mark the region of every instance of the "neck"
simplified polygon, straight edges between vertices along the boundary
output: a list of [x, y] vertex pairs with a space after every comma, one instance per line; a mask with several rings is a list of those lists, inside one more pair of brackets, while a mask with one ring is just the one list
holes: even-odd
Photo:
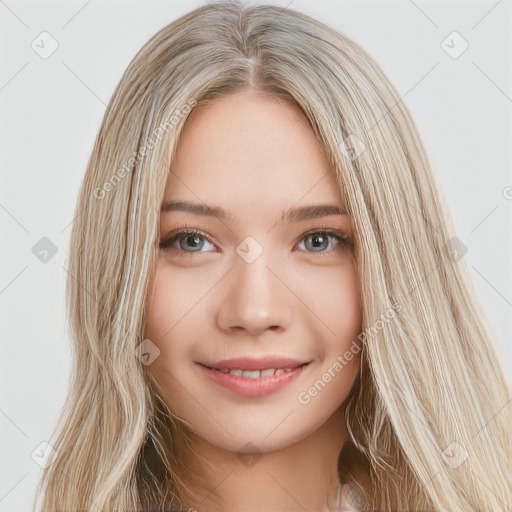
[[266, 453], [238, 454], [222, 449], [194, 435], [191, 449], [188, 458], [187, 466], [195, 477], [193, 482], [186, 482], [188, 490], [184, 492], [184, 509], [195, 509], [200, 512], [254, 512], [264, 510], [279, 512], [303, 510], [322, 512], [332, 509], [334, 498], [338, 484], [338, 456], [343, 445], [348, 437], [345, 425], [343, 412], [340, 408], [321, 428], [306, 438], [282, 449]]

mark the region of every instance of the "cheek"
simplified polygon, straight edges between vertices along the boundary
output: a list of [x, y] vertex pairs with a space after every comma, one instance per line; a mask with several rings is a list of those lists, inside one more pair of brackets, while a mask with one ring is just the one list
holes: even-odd
[[321, 321], [311, 316], [313, 322], [317, 325], [321, 326], [321, 330], [316, 330], [319, 342], [318, 349], [319, 363], [311, 377], [297, 395], [297, 400], [307, 417], [317, 417], [319, 421], [326, 421], [328, 416], [346, 400], [359, 371], [362, 344], [359, 338], [362, 326], [362, 315], [359, 290], [355, 271], [352, 266], [344, 271], [337, 269], [327, 279], [318, 281], [324, 287], [310, 294], [311, 303], [315, 305], [314, 309]]
[[202, 305], [200, 299], [206, 295], [210, 286], [207, 277], [204, 272], [198, 271], [191, 276], [190, 270], [183, 270], [176, 267], [172, 268], [163, 260], [159, 260], [150, 280], [146, 302], [147, 315], [145, 335], [150, 339], [154, 338], [162, 342], [175, 338], [180, 331], [190, 332], [190, 324]]
[[328, 266], [309, 269], [307, 278], [298, 273], [294, 276], [296, 285], [295, 290], [304, 306], [303, 317], [307, 317], [322, 331], [317, 331], [317, 335], [321, 334], [329, 346], [334, 345], [341, 351], [345, 345], [349, 346], [353, 338], [359, 335], [362, 323], [362, 311], [356, 269], [352, 258], [347, 258], [339, 263]]
[[187, 355], [187, 331], [190, 337], [190, 325], [187, 325], [187, 311], [191, 307], [186, 307], [187, 301], [183, 293], [178, 293], [179, 287], [179, 281], [174, 274], [171, 285], [164, 269], [160, 269], [160, 273], [156, 273], [156, 278], [151, 281], [146, 301], [147, 319], [144, 333], [145, 339], [149, 339], [156, 346], [159, 351], [158, 355], [147, 368], [163, 390], [167, 404], [174, 414], [182, 415], [180, 404], [187, 402], [187, 396], [184, 392], [186, 380], [186, 371]]
[[353, 334], [360, 329], [362, 317], [357, 282], [354, 275], [350, 272], [345, 272], [339, 276], [339, 279], [331, 280], [328, 284], [327, 292], [323, 296], [318, 299], [321, 306], [321, 311], [325, 311], [327, 321], [334, 332], [343, 337]]
[[190, 401], [190, 395], [186, 390], [190, 384], [190, 371], [197, 358], [197, 344], [198, 332], [202, 332], [211, 321], [206, 309], [208, 305], [207, 297], [212, 285], [212, 277], [208, 275], [208, 268], [197, 268], [195, 272], [170, 265], [163, 259], [158, 261], [150, 280], [146, 302], [147, 315], [144, 336], [158, 348], [159, 354], [147, 368], [167, 392], [168, 398], [172, 397], [173, 408], [177, 413], [177, 405]]
[[164, 267], [158, 266], [151, 278], [146, 299], [146, 308], [147, 314], [144, 335], [145, 339], [149, 339], [161, 352], [147, 368], [167, 390], [174, 388], [176, 384], [175, 380], [180, 381], [180, 369], [184, 367], [183, 362], [186, 356], [187, 344], [187, 331], [189, 337], [191, 325], [186, 324], [190, 317], [186, 315], [191, 308], [189, 304], [194, 297], [188, 297], [192, 292], [187, 292], [190, 288], [180, 285], [179, 273], [175, 272], [172, 277], [172, 282]]

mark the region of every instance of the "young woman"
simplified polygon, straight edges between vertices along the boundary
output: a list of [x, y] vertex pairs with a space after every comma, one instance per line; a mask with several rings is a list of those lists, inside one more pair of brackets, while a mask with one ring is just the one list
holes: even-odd
[[268, 5], [245, 7], [238, 2], [217, 2], [197, 9], [160, 30], [140, 51], [125, 72], [109, 104], [82, 184], [72, 235], [67, 294], [75, 354], [72, 383], [40, 488], [42, 511], [70, 510], [323, 511], [506, 511], [512, 509], [511, 397], [493, 340], [459, 251], [450, 215], [411, 116], [392, 85], [371, 57], [346, 36], [301, 13]]

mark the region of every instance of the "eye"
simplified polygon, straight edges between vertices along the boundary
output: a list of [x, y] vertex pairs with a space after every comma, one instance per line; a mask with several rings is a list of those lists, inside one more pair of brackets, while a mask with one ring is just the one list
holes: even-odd
[[[164, 250], [169, 249], [177, 250], [185, 254], [189, 254], [211, 252], [207, 250], [204, 251], [200, 250], [210, 245], [215, 248], [215, 243], [209, 236], [194, 228], [185, 228], [171, 234], [167, 239], [160, 242], [160, 249]], [[350, 247], [351, 243], [350, 238], [338, 230], [328, 229], [323, 229], [310, 232], [304, 235], [301, 239], [298, 245], [301, 250], [307, 252], [320, 255], [333, 253], [333, 244], [343, 247]], [[179, 245], [175, 248], [176, 243]]]
[[[307, 247], [307, 252], [310, 252], [323, 254], [332, 252], [332, 248], [332, 244], [334, 241], [338, 244], [345, 247], [350, 245], [350, 241], [348, 237], [337, 230], [328, 229], [330, 230], [326, 230], [314, 231], [307, 234], [300, 240], [299, 247], [304, 239], [305, 240], [304, 247]], [[321, 250], [328, 247], [331, 247], [329, 250]], [[311, 239], [311, 244], [306, 242]]]
[[[160, 242], [160, 249], [168, 249], [172, 248], [175, 249], [177, 248], [172, 246], [178, 241], [178, 250], [187, 253], [206, 252], [199, 250], [204, 247], [204, 242], [214, 245], [214, 243], [208, 236], [197, 230], [193, 229], [185, 229], [174, 233], [167, 239]], [[191, 251], [188, 250], [190, 247]]]

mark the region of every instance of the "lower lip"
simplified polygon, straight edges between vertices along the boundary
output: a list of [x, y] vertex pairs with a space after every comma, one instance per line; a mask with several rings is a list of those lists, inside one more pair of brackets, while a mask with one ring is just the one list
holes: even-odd
[[298, 377], [309, 363], [307, 363], [288, 372], [285, 372], [280, 375], [255, 378], [236, 376], [216, 370], [200, 364], [203, 371], [217, 384], [240, 396], [249, 398], [266, 396], [275, 392], [281, 389]]

